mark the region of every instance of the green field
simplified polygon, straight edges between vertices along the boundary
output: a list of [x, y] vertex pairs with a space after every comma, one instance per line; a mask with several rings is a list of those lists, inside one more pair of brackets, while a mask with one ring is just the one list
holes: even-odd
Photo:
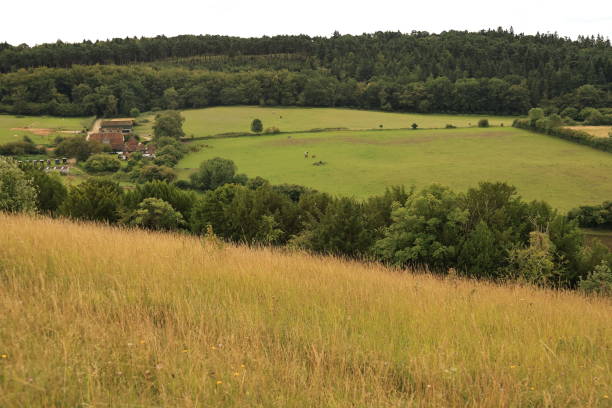
[[[17, 116], [0, 114], [0, 144], [20, 140], [26, 135], [30, 137], [36, 144], [48, 144], [52, 142], [56, 136], [61, 134], [66, 135], [70, 133], [60, 133], [63, 131], [81, 131], [88, 120], [85, 118], [65, 118], [45, 116]], [[30, 128], [26, 131], [24, 128]], [[23, 130], [18, 130], [21, 127]]]
[[[491, 124], [496, 126], [502, 123], [506, 126], [510, 126], [515, 117], [505, 117], [481, 115], [440, 115], [393, 113], [349, 109], [321, 108], [265, 107], [238, 106], [240, 107], [219, 107], [181, 111], [185, 118], [184, 129], [188, 136], [193, 135], [197, 137], [232, 132], [249, 132], [252, 120], [258, 118], [263, 121], [264, 128], [275, 126], [284, 132], [303, 131], [319, 128], [371, 129], [380, 127], [392, 129], [403, 128], [409, 128], [413, 123], [417, 123], [420, 128], [443, 128], [448, 124], [460, 127], [476, 126], [479, 119], [488, 118]], [[150, 121], [137, 128], [136, 132], [142, 134], [152, 134], [153, 115], [144, 115]]]
[[[204, 160], [217, 156], [234, 160], [240, 172], [252, 177], [261, 176], [275, 183], [297, 183], [340, 195], [363, 197], [382, 192], [386, 186], [401, 184], [422, 187], [431, 183], [442, 183], [458, 191], [464, 190], [482, 181], [505, 181], [517, 187], [524, 198], [545, 200], [560, 210], [568, 210], [580, 204], [597, 204], [612, 197], [612, 155], [559, 139], [518, 129], [516, 128], [488, 128], [421, 130], [345, 131], [213, 139], [193, 142], [209, 146], [187, 156], [177, 166], [181, 171], [181, 177], [185, 177]], [[304, 159], [305, 150], [317, 158]], [[313, 162], [321, 160], [327, 162], [322, 166], [314, 166]]]

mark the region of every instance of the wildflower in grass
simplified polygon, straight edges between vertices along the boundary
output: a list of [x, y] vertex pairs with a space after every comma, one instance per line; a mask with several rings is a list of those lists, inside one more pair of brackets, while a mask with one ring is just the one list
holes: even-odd
[[186, 353], [190, 350], [187, 349], [183, 349], [182, 352], [184, 353]]
[[3, 359], [7, 359], [8, 357], [8, 355], [6, 354], [2, 354], [0, 357]]
[[606, 394], [604, 395], [603, 396], [604, 399], [608, 399], [610, 397]]
[[243, 364], [241, 364], [241, 368], [245, 368], [245, 365]]
[[517, 368], [517, 365], [510, 365], [510, 368], [513, 369]]
[[217, 380], [216, 383], [218, 385], [222, 384], [223, 382], [221, 380]]
[[238, 372], [234, 372], [234, 374], [233, 375], [237, 377], [238, 376], [241, 374]]
[[140, 343], [141, 344], [145, 344], [145, 340], [141, 340]]

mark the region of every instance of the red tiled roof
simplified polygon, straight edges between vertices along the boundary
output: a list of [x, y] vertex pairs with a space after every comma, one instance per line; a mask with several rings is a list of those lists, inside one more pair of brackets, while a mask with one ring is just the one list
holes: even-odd
[[122, 150], [124, 143], [124, 138], [123, 134], [119, 133], [96, 133], [89, 136], [89, 140], [97, 141], [103, 144], [110, 145], [113, 150]]

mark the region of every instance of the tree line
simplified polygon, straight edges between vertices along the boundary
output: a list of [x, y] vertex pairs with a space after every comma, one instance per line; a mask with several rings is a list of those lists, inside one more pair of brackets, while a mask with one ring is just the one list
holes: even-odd
[[524, 114], [531, 107], [539, 105], [553, 109], [611, 106], [612, 54], [609, 39], [582, 37], [575, 41], [554, 35], [520, 36], [505, 30], [490, 30], [475, 33], [451, 31], [438, 34], [415, 32], [408, 34], [389, 32], [356, 36], [335, 34], [331, 37], [283, 36], [245, 39], [219, 36], [190, 36], [120, 39], [75, 44], [55, 43], [33, 47], [0, 45], [0, 110], [20, 114], [88, 115], [93, 114], [110, 116], [129, 113], [134, 107], [140, 111], [245, 104], [300, 106], [339, 106], [396, 111]]
[[601, 244], [586, 246], [577, 221], [559, 214], [543, 201], [524, 202], [514, 188], [504, 183], [482, 183], [462, 194], [439, 185], [432, 185], [421, 190], [391, 187], [383, 194], [360, 201], [351, 198], [337, 197], [297, 185], [272, 185], [265, 179], [237, 174], [236, 165], [228, 159], [216, 158], [204, 162], [188, 183], [175, 184], [157, 180], [137, 185], [134, 190], [124, 191], [116, 181], [102, 177], [92, 177], [80, 184], [66, 188], [57, 177], [6, 158], [0, 158], [0, 210], [12, 212], [27, 211], [157, 230], [181, 231], [245, 244], [282, 246], [324, 254], [379, 261], [400, 267], [423, 267], [440, 274], [456, 273], [463, 276], [501, 281], [518, 280], [544, 286], [562, 288], [584, 288], [601, 293], [612, 293], [612, 253]]
[[[0, 75], [0, 110], [14, 114], [72, 116], [98, 115], [103, 116], [129, 115], [133, 110], [144, 111], [167, 109], [180, 109], [235, 105], [348, 107], [389, 111], [512, 114], [525, 114], [531, 105], [528, 87], [524, 81], [514, 78], [464, 78], [453, 81], [446, 77], [440, 77], [422, 82], [401, 82], [391, 79], [379, 79], [364, 83], [351, 79], [339, 80], [328, 72], [314, 71], [297, 72], [281, 71], [260, 71], [233, 73], [214, 72], [172, 68], [161, 70], [143, 66], [114, 66], [76, 66], [70, 69], [56, 68], [41, 68]], [[590, 85], [584, 85], [572, 92], [571, 102], [558, 108], [573, 107], [577, 109], [610, 105], [610, 94]]]

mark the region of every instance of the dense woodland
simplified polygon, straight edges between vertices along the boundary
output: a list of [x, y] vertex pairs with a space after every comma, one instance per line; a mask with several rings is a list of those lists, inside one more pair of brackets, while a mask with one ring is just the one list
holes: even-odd
[[318, 106], [338, 106], [395, 111], [525, 114], [530, 107], [541, 106], [553, 113], [567, 108], [612, 107], [612, 48], [608, 39], [582, 37], [575, 41], [555, 35], [519, 35], [499, 29], [474, 33], [450, 31], [439, 34], [386, 32], [356, 36], [335, 34], [331, 37], [285, 36], [254, 38], [243, 38], [216, 36], [189, 36], [121, 39], [73, 44], [59, 42], [32, 47], [0, 44], [0, 110], [20, 114], [89, 115], [94, 114], [110, 116], [130, 113], [134, 108], [141, 111], [242, 104]]

